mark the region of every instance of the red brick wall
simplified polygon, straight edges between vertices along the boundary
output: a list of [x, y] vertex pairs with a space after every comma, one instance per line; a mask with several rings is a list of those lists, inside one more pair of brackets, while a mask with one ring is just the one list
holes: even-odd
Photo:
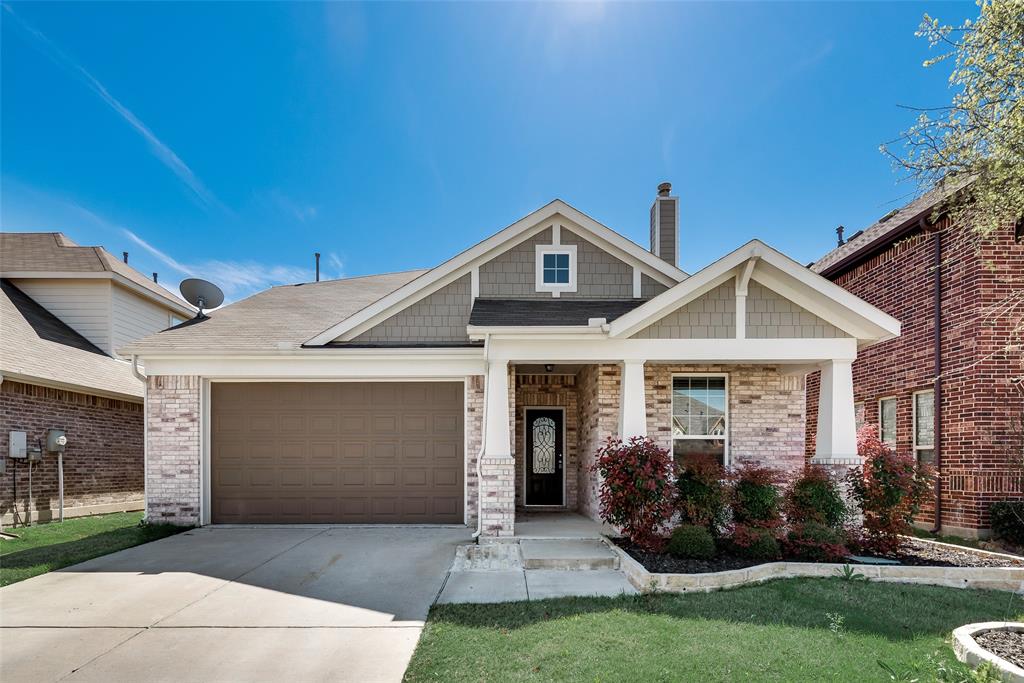
[[[1024, 399], [1010, 381], [1024, 372], [1020, 350], [1007, 349], [1013, 328], [1021, 322], [1024, 303], [1011, 310], [1004, 305], [1011, 293], [1024, 290], [1024, 245], [1014, 241], [1012, 228], [1007, 227], [983, 241], [971, 231], [959, 229], [944, 220], [938, 226], [942, 236], [942, 311], [941, 346], [942, 364], [942, 526], [959, 529], [985, 529], [988, 525], [988, 506], [995, 500], [1022, 496], [1019, 469], [1012, 468], [1011, 457], [1020, 444], [1011, 444], [1011, 412], [1024, 410]], [[917, 232], [903, 238], [883, 252], [831, 278], [834, 282], [902, 321], [902, 337], [862, 350], [853, 366], [855, 401], [864, 403], [865, 422], [878, 423], [878, 398], [897, 396], [897, 451], [912, 454], [912, 393], [932, 387], [934, 378], [933, 351], [934, 233]], [[819, 379], [817, 373], [808, 376], [807, 391], [808, 457], [813, 453]], [[934, 509], [930, 504], [918, 521], [934, 524]]]
[[[15, 504], [22, 520], [29, 505], [36, 520], [41, 510], [44, 520], [52, 508], [55, 516], [58, 505], [57, 456], [45, 454], [32, 468], [33, 501], [27, 501], [29, 475], [27, 461], [16, 462], [8, 458], [9, 431], [26, 431], [30, 447], [40, 438], [45, 448], [46, 433], [51, 428], [65, 429], [69, 442], [64, 459], [65, 513], [88, 506], [119, 505], [126, 502], [142, 501], [143, 495], [143, 408], [141, 404], [5, 380], [0, 386], [0, 456], [6, 460], [7, 472], [0, 476], [0, 513], [9, 522]], [[15, 476], [17, 480], [17, 499], [13, 498]], [[126, 505], [124, 509], [140, 509], [142, 505]]]

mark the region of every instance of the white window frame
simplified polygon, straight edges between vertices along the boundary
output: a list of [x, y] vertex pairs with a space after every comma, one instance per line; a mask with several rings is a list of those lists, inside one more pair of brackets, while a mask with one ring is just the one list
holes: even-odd
[[[877, 405], [878, 415], [878, 438], [884, 443], [891, 446], [895, 449], [898, 442], [898, 411], [899, 407], [898, 396], [886, 396], [878, 399]], [[896, 401], [896, 409], [895, 422], [893, 426], [893, 442], [885, 441], [883, 437], [884, 433], [883, 424], [883, 410], [882, 405], [884, 401]]]
[[[537, 292], [551, 292], [554, 297], [558, 297], [563, 292], [577, 292], [577, 250], [576, 245], [569, 245], [553, 244], [551, 245], [536, 245], [535, 262], [535, 288]], [[545, 283], [543, 278], [544, 272], [543, 260], [545, 254], [567, 254], [569, 258], [569, 283]]]
[[936, 448], [934, 441], [936, 436], [933, 431], [933, 442], [932, 446], [918, 445], [917, 418], [917, 396], [923, 394], [931, 394], [933, 402], [933, 411], [936, 409], [933, 389], [925, 389], [913, 392], [912, 397], [912, 448], [914, 452], [915, 460], [919, 462], [918, 452], [922, 450], [931, 450], [933, 453], [933, 459]]
[[[705, 440], [721, 438], [724, 442], [723, 467], [729, 467], [731, 463], [730, 443], [731, 421], [729, 377], [728, 373], [672, 373], [670, 387], [670, 417], [669, 431], [672, 443], [672, 456], [674, 460], [674, 440]], [[695, 378], [693, 377], [723, 378], [725, 391], [725, 418], [726, 426], [723, 437], [711, 435], [693, 435], [675, 436], [672, 423], [675, 414], [674, 409], [674, 379], [679, 378]]]

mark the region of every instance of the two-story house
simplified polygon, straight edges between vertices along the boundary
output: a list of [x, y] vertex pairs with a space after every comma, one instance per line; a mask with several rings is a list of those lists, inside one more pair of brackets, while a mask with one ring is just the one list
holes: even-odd
[[[949, 192], [934, 191], [885, 216], [841, 243], [809, 268], [903, 322], [902, 335], [863, 350], [852, 365], [857, 421], [878, 424], [881, 437], [900, 453], [911, 454], [937, 472], [934, 495], [917, 520], [923, 526], [970, 537], [988, 535], [990, 506], [996, 500], [1022, 498], [1022, 465], [1024, 458], [1020, 421], [1024, 413], [1024, 362], [1020, 334], [1024, 308], [1024, 223], [1007, 225], [984, 238], [969, 226], [956, 225], [940, 210]], [[814, 373], [808, 379], [807, 402], [809, 438], [815, 434], [818, 378]]]
[[[144, 387], [128, 360], [115, 354], [118, 347], [181, 322], [193, 315], [192, 307], [153, 281], [102, 248], [79, 246], [61, 233], [0, 233], [0, 478], [0, 513], [5, 524], [53, 518], [58, 510], [57, 458], [46, 453], [37, 461], [10, 458], [10, 433], [24, 431], [28, 447], [44, 446], [48, 429], [64, 429], [68, 440], [64, 461], [65, 515], [70, 516], [143, 508], [144, 437], [143, 422]], [[30, 466], [32, 486], [29, 498]]]

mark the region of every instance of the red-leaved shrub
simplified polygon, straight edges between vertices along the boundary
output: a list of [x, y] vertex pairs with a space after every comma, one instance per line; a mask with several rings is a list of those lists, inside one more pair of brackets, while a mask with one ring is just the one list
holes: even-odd
[[661, 530], [672, 514], [672, 486], [673, 464], [668, 451], [657, 446], [651, 439], [636, 436], [627, 442], [609, 438], [599, 453], [590, 470], [600, 474], [602, 479], [599, 495], [601, 517], [610, 524], [619, 527], [626, 538], [639, 547], [660, 552], [665, 542]]
[[733, 529], [729, 539], [732, 545], [733, 552], [742, 557], [757, 560], [775, 560], [781, 558], [781, 548], [774, 529], [742, 524], [737, 524]]
[[898, 552], [902, 544], [901, 535], [909, 533], [914, 516], [918, 511], [928, 492], [930, 475], [911, 456], [898, 454], [878, 438], [878, 431], [876, 425], [866, 424], [857, 432], [858, 454], [865, 459], [863, 465], [850, 470], [847, 479], [851, 496], [863, 513], [863, 538], [857, 542], [866, 550], [883, 554]]
[[694, 456], [687, 459], [680, 469], [676, 483], [676, 500], [680, 523], [705, 527], [715, 536], [728, 519], [728, 493], [725, 470], [714, 458], [706, 456]]
[[809, 523], [821, 524], [834, 529], [840, 529], [846, 520], [847, 512], [841, 491], [825, 469], [819, 466], [808, 465], [787, 489], [784, 496], [784, 508], [788, 522], [795, 527]]

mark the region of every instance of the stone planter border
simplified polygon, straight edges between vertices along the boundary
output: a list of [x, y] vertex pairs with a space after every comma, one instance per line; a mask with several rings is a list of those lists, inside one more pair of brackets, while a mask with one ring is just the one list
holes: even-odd
[[1024, 670], [1008, 661], [982, 648], [973, 637], [979, 634], [988, 631], [1000, 630], [1024, 632], [1024, 623], [1016, 622], [980, 622], [959, 627], [953, 631], [953, 648], [958, 659], [975, 669], [984, 662], [988, 662], [1001, 672], [1003, 681], [1011, 683], [1024, 683]]
[[[742, 569], [696, 574], [660, 573], [649, 572], [642, 564], [609, 540], [609, 545], [619, 556], [621, 569], [633, 585], [640, 591], [691, 592], [707, 592], [783, 578], [812, 577], [836, 577], [842, 572], [843, 564], [796, 562], [789, 561], [771, 562]], [[877, 581], [932, 585], [945, 587], [1001, 590], [1024, 594], [1024, 567], [936, 567], [877, 565], [849, 565], [868, 580]]]

